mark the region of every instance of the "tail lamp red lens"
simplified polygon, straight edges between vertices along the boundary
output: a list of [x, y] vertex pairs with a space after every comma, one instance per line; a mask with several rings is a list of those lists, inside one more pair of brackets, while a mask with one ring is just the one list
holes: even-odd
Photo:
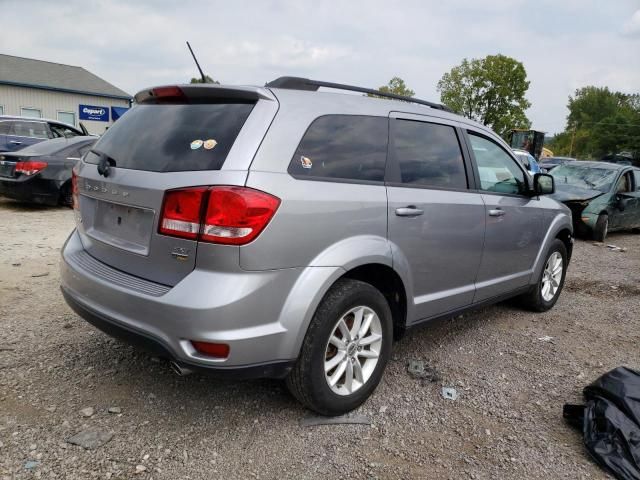
[[275, 213], [281, 202], [278, 198], [264, 192], [245, 187], [227, 186], [215, 186], [213, 187], [199, 187], [167, 191], [165, 195], [159, 230], [162, 234], [213, 243], [235, 245], [244, 245], [256, 238], [265, 228]]
[[223, 359], [229, 357], [230, 348], [228, 344], [219, 343], [215, 343], [195, 341], [191, 341], [194, 348], [198, 353], [211, 357]]
[[15, 173], [21, 173], [25, 175], [33, 175], [45, 169], [49, 165], [45, 162], [37, 161], [18, 161], [15, 166]]
[[167, 191], [165, 194], [159, 232], [163, 234], [181, 237], [196, 240], [200, 231], [200, 226], [202, 206], [202, 201], [207, 191], [207, 187], [197, 187], [188, 189]]
[[186, 103], [187, 98], [182, 90], [177, 86], [167, 86], [163, 87], [159, 87], [153, 88], [151, 92], [152, 96], [156, 103]]

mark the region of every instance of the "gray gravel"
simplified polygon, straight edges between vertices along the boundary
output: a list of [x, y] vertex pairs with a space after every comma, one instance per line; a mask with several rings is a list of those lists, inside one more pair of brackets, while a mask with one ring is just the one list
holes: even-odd
[[[640, 368], [640, 234], [613, 234], [606, 242], [626, 248], [625, 253], [578, 241], [565, 290], [554, 310], [543, 314], [530, 314], [505, 303], [413, 332], [394, 346], [393, 358], [377, 391], [355, 414], [367, 416], [371, 425], [301, 426], [301, 420], [311, 415], [296, 403], [279, 381], [230, 382], [200, 376], [176, 377], [165, 364], [116, 341], [90, 327], [67, 307], [58, 290], [59, 249], [74, 225], [70, 210], [29, 207], [0, 199], [0, 474], [0, 478], [153, 478], [157, 479], [264, 478], [428, 478], [439, 479], [608, 478], [588, 459], [579, 434], [563, 422], [561, 412], [564, 401], [579, 402], [582, 387], [606, 371], [620, 365]], [[66, 441], [80, 432], [94, 432], [92, 439], [110, 440], [89, 450]], [[425, 362], [425, 375], [409, 375], [407, 365], [410, 360]], [[442, 387], [454, 387], [459, 397], [455, 401], [442, 398]]]

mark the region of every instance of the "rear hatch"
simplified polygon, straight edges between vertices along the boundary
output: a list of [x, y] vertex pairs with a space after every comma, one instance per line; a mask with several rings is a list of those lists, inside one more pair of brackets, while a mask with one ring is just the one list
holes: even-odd
[[[197, 240], [158, 233], [164, 197], [168, 190], [217, 185], [244, 185], [250, 163], [277, 110], [277, 102], [268, 90], [252, 87], [231, 88], [208, 85], [195, 86], [161, 87], [141, 92], [136, 97], [137, 105], [111, 127], [84, 158], [77, 170], [77, 226], [85, 249], [90, 255], [104, 263], [127, 273], [165, 285], [174, 285], [194, 269], [198, 244]], [[238, 257], [238, 246], [220, 245], [221, 255]], [[220, 263], [228, 265], [229, 258], [221, 259]]]

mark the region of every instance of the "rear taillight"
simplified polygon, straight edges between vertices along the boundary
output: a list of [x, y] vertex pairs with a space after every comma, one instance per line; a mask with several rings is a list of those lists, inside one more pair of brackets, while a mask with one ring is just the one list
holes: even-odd
[[275, 213], [280, 203], [278, 198], [266, 193], [245, 187], [227, 186], [217, 186], [213, 187], [199, 187], [167, 191], [165, 195], [158, 233], [213, 243], [236, 245], [244, 245], [255, 239], [264, 229]]
[[204, 218], [201, 240], [217, 243], [240, 245], [248, 243], [258, 236], [268, 223], [275, 213], [280, 203], [278, 198], [260, 191], [242, 187], [223, 186], [225, 187], [214, 187], [210, 190], [207, 208]]
[[162, 212], [162, 216], [160, 221], [159, 232], [163, 234], [196, 240], [200, 231], [200, 224], [202, 208], [202, 200], [208, 190], [205, 186], [187, 189], [169, 191], [165, 193]]
[[48, 166], [47, 162], [35, 161], [18, 161], [15, 166], [15, 173], [21, 173], [25, 175], [33, 175], [39, 172]]
[[75, 168], [73, 168], [72, 171], [71, 185], [72, 201], [72, 208], [75, 210], [79, 210], [79, 201], [78, 194], [79, 194], [77, 173]]

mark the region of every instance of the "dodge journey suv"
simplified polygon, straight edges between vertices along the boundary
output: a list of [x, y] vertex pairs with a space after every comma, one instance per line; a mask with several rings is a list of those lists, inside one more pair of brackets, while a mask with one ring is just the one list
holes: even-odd
[[[545, 194], [554, 193], [553, 177], [543, 174], [529, 175], [504, 142], [486, 127], [449, 112], [443, 105], [360, 88], [285, 76], [262, 87], [232, 87], [212, 85], [160, 86], [136, 94], [136, 106], [101, 138], [74, 169], [73, 193], [77, 227], [63, 246], [60, 283], [67, 302], [80, 315], [99, 329], [166, 357], [180, 374], [200, 369], [235, 378], [260, 377], [284, 378], [293, 395], [306, 406], [327, 416], [347, 412], [364, 402], [380, 381], [395, 339], [412, 326], [517, 295], [524, 306], [540, 312], [552, 308], [561, 292], [572, 249], [571, 211]], [[332, 92], [318, 87], [330, 87], [390, 97], [386, 99]]]

